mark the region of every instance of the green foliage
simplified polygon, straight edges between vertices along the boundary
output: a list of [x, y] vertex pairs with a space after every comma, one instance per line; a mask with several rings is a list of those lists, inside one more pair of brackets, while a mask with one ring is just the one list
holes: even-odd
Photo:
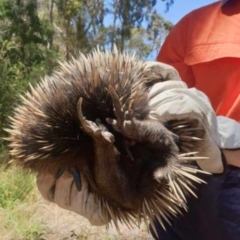
[[[121, 51], [125, 50], [129, 50], [129, 42], [135, 45], [134, 49], [141, 54], [138, 56], [145, 58], [149, 56], [150, 52], [158, 50], [171, 25], [171, 23], [164, 20], [157, 12], [155, 8], [156, 0], [121, 0], [108, 1], [98, 0], [91, 1], [81, 0], [57, 0], [55, 5], [57, 12], [54, 19], [54, 25], [56, 29], [56, 35], [58, 35], [64, 39], [66, 58], [69, 59], [70, 55], [74, 55], [80, 48], [82, 52], [87, 52], [97, 45], [101, 48], [112, 48], [115, 43]], [[155, 28], [155, 32], [153, 35], [150, 26], [158, 26], [159, 30]], [[137, 32], [138, 38], [133, 35]], [[145, 50], [149, 48], [149, 52]], [[137, 41], [133, 42], [135, 38]]]
[[169, 11], [170, 7], [174, 4], [174, 0], [163, 0], [161, 1], [166, 1], [166, 11]]
[[[37, 10], [37, 1], [31, 0], [26, 1], [2, 0], [0, 6], [0, 21], [1, 19], [0, 28], [0, 137], [5, 135], [3, 129], [8, 123], [8, 116], [11, 115], [12, 109], [19, 99], [19, 94], [22, 94], [28, 87], [29, 82], [34, 83], [48, 72], [50, 74], [56, 64], [57, 51], [48, 47], [48, 43], [54, 32], [52, 27], [47, 19], [40, 19]], [[0, 151], [3, 147], [3, 142], [0, 140]]]
[[42, 222], [35, 216], [33, 207], [32, 206], [33, 202], [25, 202], [27, 203], [22, 203], [18, 206], [10, 211], [5, 209], [1, 211], [1, 215], [0, 218], [1, 222], [0, 231], [1, 235], [1, 239], [8, 240], [44, 240], [43, 236], [45, 231], [46, 231], [46, 228]]
[[29, 195], [29, 194], [34, 187], [34, 183], [35, 179], [34, 178], [31, 174], [27, 173], [22, 173], [22, 171], [15, 168], [4, 169], [2, 166], [0, 169], [1, 174], [0, 175], [0, 209], [9, 209], [13, 208], [19, 204], [19, 202], [23, 202]]
[[28, 173], [23, 173], [18, 169], [14, 168], [14, 167], [7, 169], [0, 167], [0, 219], [1, 225], [0, 227], [1, 239], [24, 239], [28, 240], [33, 239], [43, 239], [42, 236], [45, 229], [45, 226], [39, 221], [35, 215], [35, 208], [34, 203], [36, 202], [35, 187], [35, 177]]

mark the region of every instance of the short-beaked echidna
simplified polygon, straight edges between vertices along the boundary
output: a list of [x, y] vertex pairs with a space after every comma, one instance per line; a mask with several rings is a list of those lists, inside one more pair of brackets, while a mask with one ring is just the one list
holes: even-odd
[[102, 52], [97, 49], [86, 57], [80, 53], [79, 59], [74, 59], [69, 63], [65, 62], [61, 64], [60, 70], [51, 76], [47, 76], [35, 87], [31, 87], [31, 92], [27, 92], [22, 98], [22, 104], [15, 108], [14, 115], [11, 119], [11, 127], [6, 129], [9, 133], [8, 139], [14, 164], [33, 171], [55, 173], [61, 170], [71, 170], [76, 179], [76, 173], [84, 174], [89, 182], [89, 191], [96, 195], [96, 200], [109, 218], [117, 225], [119, 220], [129, 225], [136, 220], [139, 224], [142, 219], [149, 220], [152, 225], [155, 216], [164, 227], [164, 222], [169, 222], [169, 218], [178, 214], [182, 208], [186, 208], [186, 196], [190, 193], [195, 193], [191, 190], [195, 183], [203, 182], [196, 175], [199, 170], [185, 162], [200, 157], [194, 157], [194, 145], [204, 134], [204, 130], [197, 128], [197, 122], [187, 120], [166, 122], [154, 121], [149, 118], [150, 111], [148, 94], [153, 85], [164, 80], [161, 74], [162, 68], [156, 63], [151, 64], [137, 59], [134, 55], [122, 54], [115, 49], [111, 52]]

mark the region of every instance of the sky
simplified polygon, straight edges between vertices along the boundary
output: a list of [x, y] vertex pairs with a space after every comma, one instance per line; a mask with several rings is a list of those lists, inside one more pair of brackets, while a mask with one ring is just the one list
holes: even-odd
[[167, 20], [171, 21], [174, 25], [175, 24], [185, 15], [193, 10], [212, 3], [218, 1], [216, 0], [174, 0], [174, 4], [170, 6], [170, 8], [168, 12], [165, 12], [166, 8], [165, 2], [163, 1], [158, 0], [157, 3], [157, 5], [158, 13]]
[[[175, 24], [183, 17], [190, 12], [196, 9], [218, 1], [219, 0], [174, 0], [174, 4], [170, 6], [169, 10], [167, 12], [166, 9], [166, 1], [158, 0], [157, 1], [156, 8], [158, 13], [166, 20], [167, 20]], [[158, 49], [157, 51], [153, 51], [148, 57], [147, 59], [150, 60], [155, 60], [158, 52]]]

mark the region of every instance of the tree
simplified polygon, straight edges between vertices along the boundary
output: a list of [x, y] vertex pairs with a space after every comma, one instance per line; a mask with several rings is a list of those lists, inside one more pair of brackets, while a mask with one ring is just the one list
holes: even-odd
[[[0, 4], [0, 87], [0, 136], [4, 136], [4, 131], [2, 130], [6, 125], [8, 121], [7, 116], [11, 115], [12, 108], [19, 98], [19, 94], [26, 90], [29, 82], [34, 82], [46, 73], [51, 73], [53, 67], [52, 62], [53, 57], [56, 53], [55, 51], [49, 48], [49, 42], [54, 32], [47, 19], [40, 19], [38, 16], [37, 5], [37, 1], [33, 0], [24, 1], [4, 0]], [[0, 151], [2, 146], [0, 141]]]
[[[155, 8], [156, 4], [156, 0], [114, 0], [110, 1], [98, 0], [2, 0], [0, 3], [0, 137], [4, 136], [4, 131], [1, 129], [8, 124], [7, 116], [11, 115], [14, 104], [18, 103], [19, 97], [19, 93], [23, 93], [28, 87], [29, 82], [33, 83], [37, 81], [45, 74], [50, 74], [56, 68], [58, 59], [68, 59], [72, 56], [77, 56], [79, 51], [86, 53], [98, 45], [102, 49], [111, 49], [115, 43], [121, 51], [135, 51], [140, 58], [151, 58], [159, 50], [160, 46], [172, 25], [171, 23], [163, 19], [157, 12]], [[167, 7], [171, 2], [173, 0], [167, 0]], [[0, 148], [3, 146], [0, 141]]]
[[165, 2], [166, 2], [166, 11], [169, 11], [170, 7], [174, 4], [174, 0], [161, 0]]
[[[162, 42], [171, 26], [170, 22], [164, 20], [157, 12], [155, 8], [156, 2], [155, 0], [114, 0], [109, 2], [102, 0], [94, 0], [90, 1], [84, 0], [56, 0], [55, 2], [58, 13], [55, 18], [54, 24], [58, 34], [64, 41], [66, 56], [68, 60], [70, 55], [74, 55], [79, 50], [86, 53], [98, 44], [101, 49], [112, 48], [115, 43], [121, 51], [126, 50], [133, 46], [137, 53], [142, 53], [138, 56], [145, 58], [149, 56], [150, 52], [156, 50]], [[154, 33], [150, 32], [152, 31], [151, 27], [154, 27]]]

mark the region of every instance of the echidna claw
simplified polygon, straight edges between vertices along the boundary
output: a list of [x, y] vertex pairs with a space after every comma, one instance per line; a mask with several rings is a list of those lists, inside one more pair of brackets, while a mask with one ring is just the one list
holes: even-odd
[[[73, 177], [74, 181], [76, 185], [77, 190], [80, 191], [81, 191], [82, 188], [81, 175], [78, 169], [74, 168], [70, 168], [68, 171]], [[67, 170], [63, 168], [59, 168], [59, 170], [57, 172], [55, 176], [56, 180], [60, 178], [63, 174]]]
[[124, 112], [122, 108], [120, 100], [115, 90], [112, 86], [113, 85], [109, 85], [108, 89], [109, 91], [109, 93], [112, 99], [113, 105], [114, 115], [115, 113], [116, 118], [122, 122], [124, 121]]
[[77, 105], [77, 111], [79, 120], [82, 121], [84, 118], [82, 111], [82, 106], [83, 98], [79, 98]]
[[109, 86], [109, 93], [112, 99], [113, 109], [114, 114], [116, 119], [108, 118], [106, 118], [106, 122], [111, 125], [114, 129], [116, 131], [121, 133], [126, 137], [132, 139], [138, 138], [138, 128], [136, 125], [136, 121], [133, 110], [132, 109], [132, 100], [130, 103], [129, 109], [124, 110], [125, 107], [123, 108], [120, 100], [114, 88], [110, 85]]
[[82, 105], [83, 99], [84, 98], [80, 97], [77, 104], [77, 109], [78, 117], [80, 122], [80, 126], [83, 130], [83, 131], [91, 136], [95, 136], [94, 135], [98, 130], [100, 130], [100, 129], [96, 123], [88, 120], [84, 117], [82, 110]]
[[56, 180], [60, 178], [64, 172], [66, 170], [62, 168], [59, 168], [59, 169], [56, 174], [55, 176]]
[[76, 185], [77, 190], [80, 191], [81, 191], [82, 188], [81, 175], [78, 169], [74, 168], [72, 168], [71, 167], [70, 172], [72, 175], [74, 179], [74, 181]]

